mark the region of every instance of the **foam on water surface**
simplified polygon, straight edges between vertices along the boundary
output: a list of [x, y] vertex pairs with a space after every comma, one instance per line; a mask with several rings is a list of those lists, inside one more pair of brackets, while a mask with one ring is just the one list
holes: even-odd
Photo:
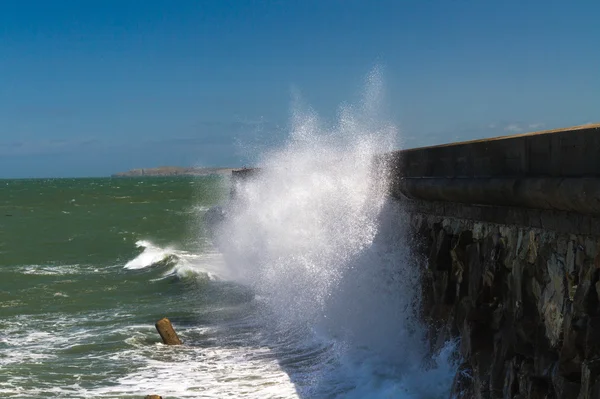
[[124, 269], [135, 270], [145, 269], [162, 264], [166, 264], [172, 266], [162, 276], [176, 275], [183, 278], [193, 276], [202, 276], [212, 280], [221, 279], [222, 275], [226, 275], [226, 271], [223, 267], [223, 259], [221, 254], [215, 251], [211, 251], [210, 248], [201, 253], [192, 253], [188, 251], [178, 250], [172, 247], [161, 247], [147, 240], [137, 240], [136, 247], [144, 249], [140, 254], [126, 263]]
[[165, 260], [169, 256], [176, 255], [176, 251], [172, 248], [163, 248], [156, 246], [149, 241], [143, 240], [136, 241], [136, 246], [144, 250], [136, 257], [125, 264], [124, 268], [133, 270], [147, 268]]
[[[224, 333], [221, 327], [203, 328], [192, 326], [178, 329], [181, 336], [188, 342], [201, 335], [204, 339], [204, 345], [195, 344], [179, 347], [171, 347], [160, 344], [153, 339], [156, 334], [152, 326], [141, 324], [111, 328], [106, 325], [111, 322], [124, 321], [129, 315], [123, 314], [107, 319], [106, 315], [89, 313], [86, 318], [106, 322], [94, 327], [82, 328], [87, 324], [84, 318], [73, 319], [61, 314], [52, 322], [40, 316], [21, 316], [14, 319], [0, 342], [0, 346], [10, 349], [0, 359], [0, 367], [17, 369], [38, 364], [56, 364], [58, 368], [54, 379], [41, 379], [35, 384], [23, 384], [23, 377], [5, 373], [0, 379], [0, 396], [17, 398], [38, 397], [50, 394], [56, 394], [66, 397], [135, 397], [152, 392], [168, 392], [170, 397], [179, 398], [240, 396], [252, 398], [267, 398], [296, 397], [294, 385], [286, 373], [282, 371], [271, 349], [254, 340], [244, 345], [218, 345], [217, 337]], [[118, 351], [94, 350], [94, 342], [102, 335], [107, 334], [124, 343]], [[59, 370], [65, 367], [60, 357], [66, 354], [71, 357], [69, 369]], [[234, 331], [227, 331], [231, 341], [244, 339]], [[93, 372], [94, 368], [105, 370], [101, 376]]]

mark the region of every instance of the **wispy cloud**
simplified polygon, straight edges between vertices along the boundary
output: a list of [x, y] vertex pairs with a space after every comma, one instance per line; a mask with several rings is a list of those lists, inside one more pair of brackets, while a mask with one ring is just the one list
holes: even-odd
[[518, 133], [523, 131], [524, 130], [520, 125], [515, 123], [510, 123], [512, 124], [508, 124], [504, 129], [506, 131], [512, 133]]
[[491, 129], [496, 129], [501, 127], [504, 131], [513, 134], [522, 133], [528, 131], [540, 129], [546, 124], [538, 122], [534, 123], [514, 122], [501, 124], [493, 123], [488, 126]]

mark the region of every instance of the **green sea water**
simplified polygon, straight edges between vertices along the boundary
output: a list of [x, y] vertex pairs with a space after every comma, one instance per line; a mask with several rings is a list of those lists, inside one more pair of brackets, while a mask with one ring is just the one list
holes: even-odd
[[[250, 367], [248, 372], [238, 370], [239, 381], [262, 379], [261, 374], [253, 374], [251, 361], [246, 365], [230, 365], [227, 372], [219, 372], [218, 368], [227, 366], [226, 353], [236, 353], [242, 346], [235, 344], [238, 334], [246, 334], [247, 326], [239, 323], [252, 309], [252, 293], [240, 286], [212, 279], [210, 271], [217, 272], [222, 262], [206, 237], [202, 216], [208, 208], [226, 199], [229, 192], [228, 179], [217, 177], [198, 178], [62, 179], [0, 180], [0, 344], [0, 398], [84, 397], [137, 398], [154, 392], [169, 397], [220, 397], [239, 388], [221, 380], [238, 368]], [[162, 346], [153, 323], [164, 316], [171, 318], [186, 345], [185, 349]], [[226, 339], [225, 348], [218, 343]], [[284, 373], [276, 377], [286, 379]]]
[[[252, 179], [237, 187], [234, 201], [230, 199], [231, 179], [222, 177], [164, 178], [0, 180], [0, 398], [92, 398], [137, 399], [153, 393], [168, 398], [287, 398], [291, 399], [446, 398], [455, 368], [448, 360], [452, 350], [424, 362], [418, 324], [410, 319], [416, 276], [406, 259], [398, 224], [402, 215], [394, 204], [378, 203], [355, 167], [324, 169], [313, 162], [295, 162], [310, 169], [299, 172], [281, 167], [273, 176]], [[184, 346], [163, 346], [153, 324], [166, 315], [173, 322]], [[210, 234], [204, 218], [218, 204], [224, 218]], [[354, 166], [362, 158], [358, 156], [348, 162]]]
[[132, 253], [132, 243], [142, 238], [155, 239], [157, 244], [177, 243], [186, 247], [192, 247], [201, 241], [199, 226], [190, 222], [190, 217], [200, 207], [209, 207], [222, 200], [227, 193], [223, 183], [217, 176], [194, 179], [181, 178], [111, 179], [46, 179], [0, 180], [0, 266], [48, 264], [79, 264], [108, 265], [128, 260]]

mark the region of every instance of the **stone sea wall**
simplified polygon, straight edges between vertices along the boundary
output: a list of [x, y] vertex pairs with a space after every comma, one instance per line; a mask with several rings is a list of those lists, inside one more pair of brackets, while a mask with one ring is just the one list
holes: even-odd
[[[432, 350], [438, 350], [447, 340], [458, 339], [461, 363], [454, 382], [452, 397], [485, 399], [508, 398], [587, 399], [600, 397], [600, 125], [586, 125], [572, 128], [407, 150], [382, 155], [374, 164], [381, 165], [381, 160], [391, 171], [390, 196], [403, 204], [407, 214], [414, 257], [422, 267], [422, 317], [430, 328], [429, 335]], [[245, 169], [233, 172], [232, 197], [238, 181], [254, 176], [259, 170]]]
[[396, 152], [390, 157], [394, 175], [390, 195], [404, 204], [408, 214], [412, 251], [422, 267], [422, 317], [430, 328], [430, 340], [433, 351], [451, 339], [458, 339], [462, 364], [455, 378], [452, 395], [458, 398], [600, 398], [600, 156], [600, 125], [592, 125], [567, 129]]
[[549, 230], [416, 213], [410, 215], [414, 251], [424, 257], [423, 286], [423, 317], [431, 327], [431, 341], [434, 349], [449, 339], [459, 337], [462, 362], [453, 391], [460, 398], [600, 398], [600, 241], [598, 236], [561, 233]]

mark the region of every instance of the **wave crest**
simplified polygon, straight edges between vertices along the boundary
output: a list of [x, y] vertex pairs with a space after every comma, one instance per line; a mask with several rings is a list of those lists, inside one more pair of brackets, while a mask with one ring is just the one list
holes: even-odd
[[195, 254], [168, 246], [166, 247], [161, 247], [147, 240], [140, 240], [135, 243], [138, 248], [144, 248], [140, 254], [125, 264], [124, 268], [130, 270], [138, 270], [159, 267], [170, 267], [162, 276], [166, 277], [174, 275], [182, 279], [189, 278], [203, 278], [211, 280], [218, 280], [222, 279], [221, 273], [217, 272], [222, 268], [222, 263], [221, 254], [214, 252], [207, 252], [199, 254]]
[[136, 247], [145, 249], [138, 256], [126, 263], [124, 267], [125, 269], [134, 270], [148, 268], [160, 264], [171, 263], [168, 261], [172, 261], [176, 262], [178, 260], [176, 250], [170, 247], [164, 248], [155, 245], [149, 241], [143, 240], [136, 241]]

